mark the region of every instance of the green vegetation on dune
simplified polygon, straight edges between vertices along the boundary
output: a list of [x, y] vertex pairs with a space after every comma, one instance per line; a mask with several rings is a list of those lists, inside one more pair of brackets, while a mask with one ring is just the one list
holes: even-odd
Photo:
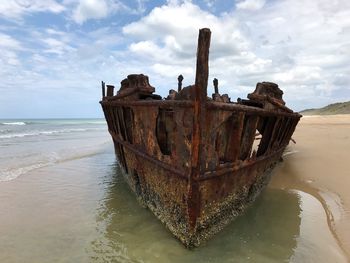
[[338, 103], [331, 104], [322, 108], [316, 109], [307, 109], [300, 112], [301, 114], [306, 115], [325, 115], [344, 114], [350, 114], [350, 101], [346, 102]]

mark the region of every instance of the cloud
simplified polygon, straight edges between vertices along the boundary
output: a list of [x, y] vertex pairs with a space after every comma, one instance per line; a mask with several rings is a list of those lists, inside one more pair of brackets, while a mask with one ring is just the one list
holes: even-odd
[[38, 0], [7, 0], [1, 2], [0, 9], [0, 13], [4, 18], [13, 19], [20, 19], [23, 15], [35, 12], [44, 12], [59, 13], [65, 10], [65, 7], [56, 1], [54, 0], [44, 0], [46, 1]]
[[20, 66], [21, 64], [20, 60], [17, 53], [22, 50], [24, 49], [19, 41], [8, 35], [3, 33], [0, 33], [0, 47], [1, 51], [0, 56], [0, 64], [2, 65], [0, 68], [0, 77], [2, 77], [6, 80], [8, 76], [12, 75], [12, 71], [16, 69], [16, 67]]
[[[331, 99], [335, 92], [341, 92], [349, 98], [349, 86], [340, 87], [336, 82], [335, 76], [339, 73], [346, 75], [350, 68], [347, 61], [350, 57], [349, 48], [349, 35], [345, 36], [343, 32], [349, 27], [350, 19], [344, 17], [350, 16], [349, 1], [336, 1], [331, 4], [326, 1], [308, 1], [303, 4], [302, 9], [299, 2], [284, 0], [268, 7], [268, 12], [262, 12], [253, 17], [245, 18], [250, 30], [250, 38], [258, 42], [262, 33], [269, 43], [265, 45], [255, 45], [255, 53], [261, 56], [273, 58], [273, 67], [265, 73], [271, 75], [273, 80], [281, 84], [282, 88], [294, 91], [288, 95], [294, 100], [307, 100], [317, 103]], [[312, 96], [302, 98], [303, 90], [306, 86], [311, 92]], [[285, 63], [281, 68], [281, 61]]]
[[73, 18], [77, 23], [81, 24], [87, 20], [90, 19], [97, 19], [106, 17], [108, 14], [108, 6], [105, 0], [80, 0], [78, 5], [74, 12], [73, 13]]
[[210, 8], [214, 7], [215, 1], [216, 0], [204, 0], [205, 4], [209, 7], [207, 8]]
[[22, 47], [19, 41], [18, 41], [12, 37], [6, 34], [4, 34], [0, 32], [0, 47], [8, 49], [17, 50], [22, 49]]
[[[107, 17], [112, 14], [119, 12], [124, 12], [130, 14], [142, 14], [145, 10], [144, 4], [144, 0], [137, 0], [137, 9], [133, 10], [129, 6], [118, 0], [79, 0], [78, 4], [76, 5], [72, 14], [72, 18], [77, 24], [82, 24], [88, 20], [93, 19], [102, 19]], [[67, 2], [68, 5], [73, 3]]]
[[61, 31], [51, 28], [47, 28], [46, 31], [48, 34], [52, 35], [56, 35], [60, 36], [65, 35], [65, 32]]
[[[237, 57], [247, 50], [249, 44], [243, 35], [235, 18], [227, 14], [219, 17], [201, 9], [197, 6], [190, 2], [186, 1], [180, 4], [172, 2], [167, 5], [153, 9], [149, 15], [139, 20], [124, 27], [122, 32], [128, 37], [136, 41], [130, 44], [129, 50], [139, 56], [150, 59], [146, 63], [177, 65], [189, 66], [193, 67], [195, 61], [195, 57], [197, 44], [198, 28], [210, 27], [212, 31], [212, 46], [216, 46], [211, 52], [211, 59], [216, 59], [223, 56]], [[157, 73], [163, 73], [157, 69]], [[167, 72], [164, 76], [170, 76]]]
[[149, 0], [136, 0], [137, 2], [137, 10], [136, 10], [138, 14], [141, 14], [145, 12], [146, 10], [146, 5], [145, 3]]
[[[130, 55], [138, 58], [153, 71], [152, 74], [158, 74], [164, 78], [164, 83], [179, 74], [182, 66], [190, 78], [194, 79], [193, 72], [187, 69], [195, 67], [195, 59], [198, 29], [204, 27], [211, 27], [212, 37], [210, 55], [210, 78], [219, 77], [221, 89], [233, 96], [244, 96], [243, 92], [254, 89], [255, 83], [261, 81], [274, 81], [280, 84], [286, 95], [296, 107], [304, 107], [306, 101], [319, 106], [327, 101], [331, 101], [333, 96], [343, 96], [350, 98], [350, 83], [345, 84], [350, 74], [350, 45], [350, 2], [343, 0], [331, 2], [323, 0], [313, 0], [301, 3], [297, 1], [285, 0], [265, 4], [263, 0], [245, 0], [237, 3], [236, 8], [230, 12], [216, 15], [202, 9], [190, 1], [168, 1], [168, 4], [155, 8], [146, 16], [135, 22], [126, 25], [123, 29], [124, 36], [133, 40], [129, 46]], [[254, 11], [254, 17], [247, 11]], [[161, 94], [166, 93], [160, 88]]]
[[[34, 29], [27, 25], [22, 25], [23, 33], [21, 42], [6, 34], [0, 34], [0, 65], [0, 77], [3, 81], [0, 84], [0, 89], [1, 93], [9, 97], [17, 95], [10, 91], [15, 90], [20, 86], [22, 97], [31, 98], [33, 93], [45, 100], [54, 98], [58, 93], [69, 100], [77, 97], [87, 99], [92, 104], [94, 100], [99, 99], [98, 86], [101, 79], [117, 81], [122, 78], [119, 74], [114, 78], [118, 68], [123, 67], [118, 65], [119, 60], [117, 56], [113, 57], [110, 48], [119, 41], [116, 31], [108, 28], [102, 28], [82, 34], [79, 32], [67, 32], [50, 28]], [[0, 113], [7, 106], [5, 105], [0, 105]], [[42, 98], [51, 93], [52, 94], [49, 98]], [[126, 71], [130, 71], [129, 67], [124, 67]], [[12, 105], [6, 105], [11, 109]], [[6, 112], [10, 112], [7, 108]]]
[[48, 38], [42, 39], [42, 42], [48, 47], [43, 51], [46, 53], [50, 53], [60, 55], [66, 54], [67, 51], [72, 51], [75, 49], [68, 44], [60, 40], [58, 40], [55, 38], [50, 37]]
[[[218, 16], [201, 9], [196, 5], [188, 1], [176, 2], [172, 1], [167, 5], [155, 8], [145, 17], [124, 27], [123, 32], [127, 38], [135, 40], [129, 46], [130, 54], [140, 59], [151, 72], [150, 79], [158, 75], [163, 78], [163, 83], [173, 81], [179, 74], [183, 74], [188, 82], [192, 85], [194, 81], [198, 28], [209, 27], [212, 33], [210, 56], [210, 79], [216, 77], [220, 79], [220, 85], [225, 85], [222, 90], [236, 96], [241, 93], [247, 91], [246, 81], [240, 81], [238, 77], [247, 77], [250, 85], [255, 85], [254, 81], [265, 73], [273, 65], [270, 58], [260, 57], [253, 52], [254, 45], [245, 34], [247, 26], [241, 23], [233, 13], [224, 13]], [[158, 92], [165, 95], [168, 91], [159, 87]], [[168, 87], [164, 83], [162, 87]], [[230, 87], [235, 86], [234, 91]]]
[[6, 65], [7, 66], [2, 66], [2, 73], [5, 75], [9, 73], [10, 70], [11, 72], [12, 67], [17, 66], [18, 66], [21, 64], [16, 53], [12, 51], [4, 50], [6, 51], [3, 51], [0, 57], [0, 61], [2, 65]]
[[253, 11], [261, 9], [265, 4], [265, 0], [245, 0], [238, 2], [236, 5], [237, 9], [239, 9]]

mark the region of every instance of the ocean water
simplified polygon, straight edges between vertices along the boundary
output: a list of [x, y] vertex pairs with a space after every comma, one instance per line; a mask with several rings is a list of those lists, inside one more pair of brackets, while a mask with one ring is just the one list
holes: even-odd
[[[96, 119], [84, 120], [0, 120], [0, 262], [348, 262], [333, 232], [329, 228], [327, 215], [319, 201], [308, 193], [275, 184], [269, 186], [246, 212], [212, 239], [202, 246], [193, 250], [186, 250], [155, 217], [150, 211], [140, 206], [124, 181], [113, 151], [113, 146], [104, 120]], [[295, 151], [289, 151], [285, 157], [285, 163], [291, 154], [299, 154]], [[275, 173], [276, 177], [287, 176]]]
[[0, 120], [0, 181], [10, 181], [32, 170], [51, 165], [61, 162], [80, 158], [98, 153], [109, 141], [106, 135], [106, 125], [104, 119], [40, 119], [30, 120]]

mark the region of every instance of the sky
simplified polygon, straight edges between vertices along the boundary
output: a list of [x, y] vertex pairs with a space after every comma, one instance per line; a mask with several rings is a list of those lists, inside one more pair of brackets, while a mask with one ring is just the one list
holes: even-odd
[[177, 75], [182, 74], [184, 86], [194, 84], [198, 29], [208, 27], [212, 31], [210, 51], [208, 96], [212, 93], [212, 78], [219, 78], [219, 93], [228, 93], [234, 102], [238, 97], [245, 98], [247, 94], [253, 91], [257, 82], [270, 81], [277, 83], [284, 92], [284, 99], [289, 107], [297, 111], [308, 108], [320, 107], [332, 103], [350, 100], [350, 0], [221, 0], [185, 1], [114, 0], [0, 0], [0, 118], [90, 118], [103, 116], [98, 102], [101, 98], [101, 80], [120, 88], [120, 83], [128, 74], [141, 73], [149, 76], [150, 84], [156, 88], [156, 92], [165, 97], [170, 89], [177, 89]]

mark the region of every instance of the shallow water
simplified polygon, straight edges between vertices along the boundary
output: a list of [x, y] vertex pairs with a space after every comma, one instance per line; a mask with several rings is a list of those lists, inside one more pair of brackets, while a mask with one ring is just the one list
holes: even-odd
[[110, 141], [106, 134], [106, 126], [104, 121], [100, 119], [39, 119], [37, 120], [0, 120], [0, 181], [10, 181], [30, 171], [57, 163], [95, 154], [101, 151]]
[[[30, 170], [8, 180], [0, 182], [0, 262], [346, 262], [346, 258], [328, 226], [326, 214], [320, 202], [313, 196], [304, 192], [295, 190], [285, 190], [276, 183], [266, 189], [254, 204], [240, 217], [202, 247], [190, 251], [184, 248], [148, 210], [140, 206], [122, 178], [119, 167], [114, 156], [112, 143], [103, 125], [99, 123], [101, 130], [92, 130], [48, 135], [41, 134], [31, 138], [36, 142], [27, 141], [28, 137], [16, 138], [16, 142], [10, 141], [17, 146], [12, 153], [13, 163], [26, 164], [30, 159], [15, 158], [16, 150], [24, 154], [35, 144], [34, 155], [63, 151], [70, 152], [82, 143], [82, 148], [76, 150], [74, 158], [64, 159]], [[84, 156], [85, 147], [89, 147], [90, 153]], [[0, 140], [0, 145], [5, 142]]]

